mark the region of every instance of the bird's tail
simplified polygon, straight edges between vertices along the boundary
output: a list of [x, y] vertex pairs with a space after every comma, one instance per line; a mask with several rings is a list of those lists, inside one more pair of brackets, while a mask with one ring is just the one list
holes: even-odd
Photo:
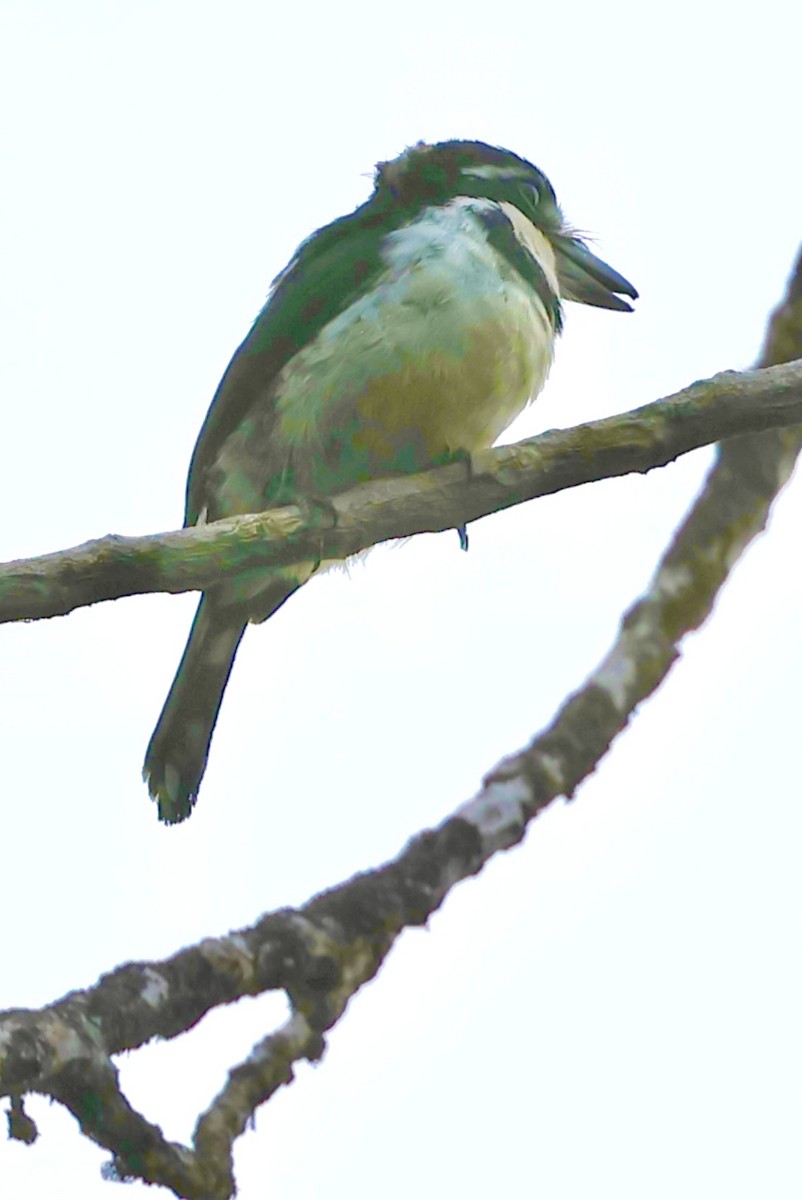
[[181, 661], [146, 752], [143, 774], [151, 796], [158, 804], [159, 819], [168, 824], [180, 823], [191, 814], [205, 770], [212, 736], [235, 657], [248, 621], [262, 622], [274, 613], [314, 572], [316, 564], [310, 568], [272, 574], [246, 601], [223, 603], [215, 594], [203, 593]]
[[237, 650], [246, 627], [247, 616], [239, 605], [222, 606], [207, 595], [203, 595], [196, 613], [185, 650], [146, 753], [143, 772], [151, 797], [158, 802], [159, 819], [169, 824], [181, 822], [191, 814], [205, 769], [212, 735]]

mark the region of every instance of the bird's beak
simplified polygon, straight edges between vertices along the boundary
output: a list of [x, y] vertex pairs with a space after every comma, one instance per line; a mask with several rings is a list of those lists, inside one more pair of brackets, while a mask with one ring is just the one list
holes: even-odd
[[633, 311], [632, 306], [620, 297], [619, 292], [635, 300], [638, 296], [636, 289], [621, 275], [591, 252], [580, 239], [566, 235], [558, 235], [553, 242], [561, 295], [565, 299], [617, 311]]

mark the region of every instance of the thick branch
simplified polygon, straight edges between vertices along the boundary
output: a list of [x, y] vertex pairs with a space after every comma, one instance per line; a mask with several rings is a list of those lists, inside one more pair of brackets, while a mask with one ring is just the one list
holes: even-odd
[[743, 373], [725, 372], [637, 410], [565, 430], [551, 431], [517, 444], [475, 454], [469, 471], [462, 461], [412, 477], [384, 480], [358, 487], [334, 500], [333, 510], [290, 507], [224, 520], [199, 528], [138, 538], [109, 536], [73, 549], [0, 566], [0, 622], [56, 616], [88, 604], [151, 591], [178, 592], [204, 589], [225, 574], [256, 567], [349, 556], [385, 540], [457, 527], [514, 504], [593, 481], [662, 466], [684, 453], [719, 440], [802, 422], [802, 361]]

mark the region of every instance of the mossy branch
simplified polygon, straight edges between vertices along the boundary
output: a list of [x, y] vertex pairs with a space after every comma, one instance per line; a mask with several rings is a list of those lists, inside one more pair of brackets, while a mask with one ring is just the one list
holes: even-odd
[[746, 372], [724, 372], [636, 410], [564, 430], [550, 431], [519, 443], [477, 453], [469, 463], [460, 461], [413, 476], [383, 480], [362, 485], [336, 498], [331, 507], [285, 507], [174, 532], [140, 537], [107, 536], [64, 551], [0, 565], [0, 622], [54, 617], [93, 603], [142, 593], [202, 590], [234, 572], [310, 560], [345, 558], [378, 543], [415, 534], [457, 528], [489, 514], [535, 498], [602, 479], [654, 469], [704, 445], [741, 435], [802, 423], [802, 360]]

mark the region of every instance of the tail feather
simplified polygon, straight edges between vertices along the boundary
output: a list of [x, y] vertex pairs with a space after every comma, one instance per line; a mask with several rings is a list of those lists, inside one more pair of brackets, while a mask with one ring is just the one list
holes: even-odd
[[194, 806], [205, 770], [212, 736], [235, 657], [248, 621], [264, 621], [275, 612], [313, 572], [308, 570], [302, 577], [277, 573], [246, 603], [224, 603], [212, 593], [203, 593], [181, 661], [146, 752], [143, 774], [151, 796], [158, 803], [159, 819], [168, 824], [180, 823], [189, 816]]
[[218, 605], [205, 594], [201, 599], [179, 667], [147, 749], [143, 772], [151, 797], [158, 802], [159, 819], [169, 824], [181, 822], [191, 814], [205, 769], [212, 735], [236, 653], [246, 627], [241, 607]]

